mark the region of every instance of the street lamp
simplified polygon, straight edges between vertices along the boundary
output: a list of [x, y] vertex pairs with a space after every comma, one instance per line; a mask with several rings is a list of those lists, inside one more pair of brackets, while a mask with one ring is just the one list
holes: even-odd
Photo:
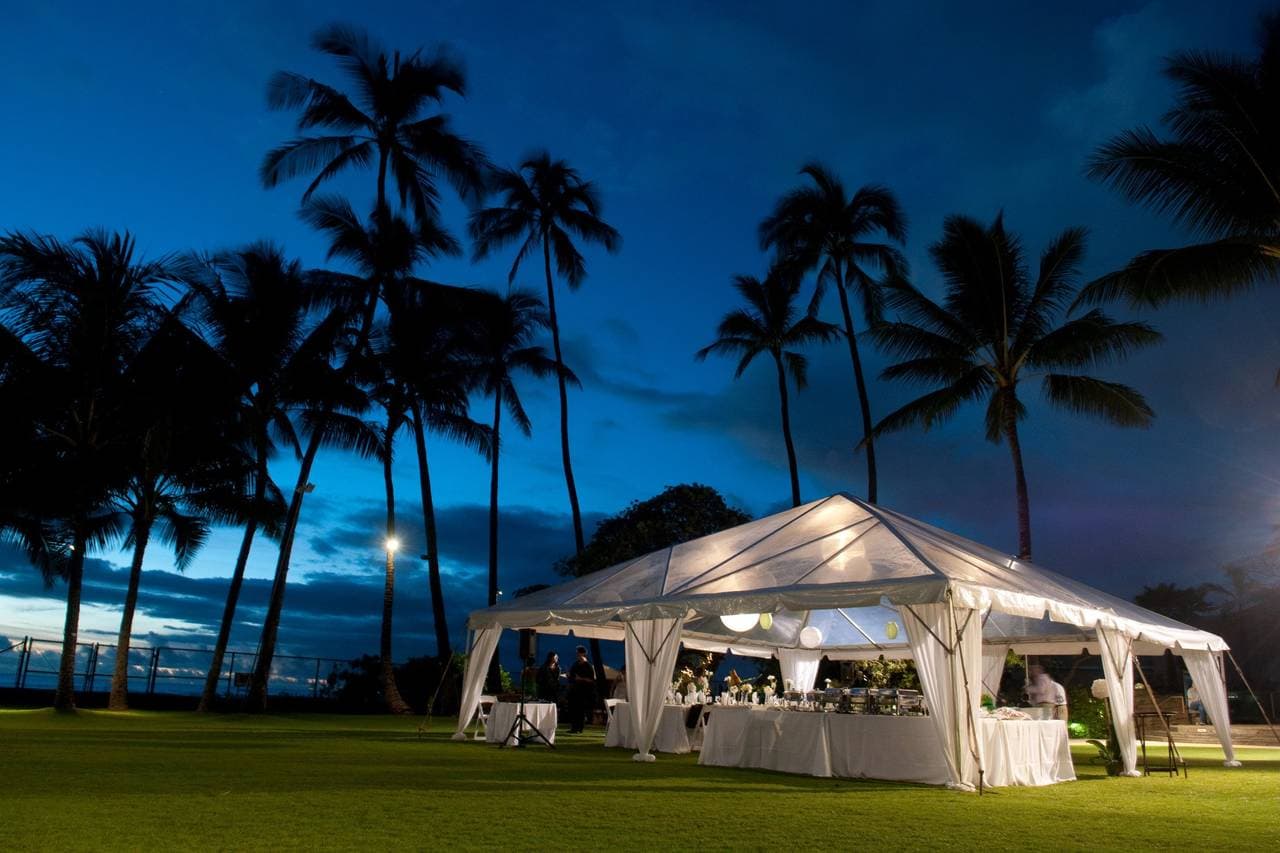
[[400, 542], [397, 537], [392, 536], [385, 539], [385, 548], [388, 554], [393, 554], [399, 550], [400, 546]]

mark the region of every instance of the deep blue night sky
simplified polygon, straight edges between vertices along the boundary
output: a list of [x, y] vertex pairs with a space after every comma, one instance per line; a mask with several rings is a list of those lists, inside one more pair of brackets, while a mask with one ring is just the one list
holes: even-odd
[[[588, 254], [589, 276], [579, 293], [558, 292], [568, 359], [585, 386], [570, 398], [575, 467], [584, 510], [594, 519], [678, 482], [705, 481], [755, 516], [780, 508], [789, 496], [772, 373], [762, 362], [734, 384], [728, 362], [692, 360], [732, 301], [731, 274], [764, 272], [754, 228], [806, 159], [823, 159], [851, 185], [880, 181], [898, 193], [910, 219], [909, 255], [917, 284], [933, 293], [939, 285], [925, 253], [949, 213], [1004, 217], [1033, 256], [1064, 226], [1092, 228], [1088, 275], [1106, 272], [1139, 250], [1187, 239], [1151, 214], [1128, 206], [1081, 174], [1094, 145], [1130, 125], [1156, 121], [1170, 101], [1159, 58], [1183, 47], [1250, 52], [1259, 4], [1079, 2], [1049, 12], [1039, 4], [668, 4], [609, 11], [571, 4], [365, 3], [139, 3], [127, 12], [103, 4], [50, 2], [9, 8], [0, 42], [0, 105], [12, 124], [0, 140], [0, 225], [70, 236], [91, 225], [133, 230], [148, 257], [185, 249], [214, 250], [269, 236], [311, 265], [323, 264], [324, 244], [295, 217], [303, 182], [263, 191], [256, 170], [264, 152], [293, 135], [293, 116], [265, 109], [265, 80], [281, 68], [340, 84], [335, 68], [307, 45], [318, 25], [347, 20], [402, 51], [446, 41], [468, 66], [468, 97], [447, 104], [458, 127], [504, 165], [543, 145], [599, 183], [607, 219], [624, 234], [620, 254]], [[1139, 387], [1159, 414], [1151, 431], [1122, 431], [1064, 415], [1033, 401], [1024, 434], [1038, 562], [1125, 596], [1155, 580], [1198, 581], [1270, 542], [1280, 500], [1276, 317], [1280, 292], [1209, 306], [1187, 306], [1146, 314], [1168, 341], [1104, 375]], [[288, 648], [346, 657], [375, 647], [380, 588], [381, 477], [375, 465], [332, 453], [319, 464], [299, 541], [280, 641]], [[900, 433], [882, 441], [882, 503], [1008, 551], [1015, 547], [1012, 476], [1006, 448], [984, 442], [978, 406], [932, 433]], [[549, 563], [573, 550], [559, 456], [554, 385], [524, 383], [536, 433], [505, 448], [503, 588], [552, 579]], [[811, 387], [797, 398], [794, 416], [805, 498], [866, 488], [861, 459], [853, 454], [855, 409], [846, 351], [812, 352]], [[486, 464], [437, 439], [432, 451], [454, 633], [484, 597]], [[184, 578], [173, 574], [170, 554], [151, 551], [136, 631], [157, 638], [210, 643], [239, 534], [222, 530]], [[0, 635], [59, 636], [62, 590], [42, 591], [38, 575], [8, 551], [0, 556]], [[88, 640], [114, 638], [123, 591], [120, 554], [90, 565], [83, 630]], [[432, 651], [424, 571], [415, 563], [401, 576], [396, 657]], [[235, 645], [251, 648], [274, 552], [259, 544]], [[475, 267], [460, 258], [422, 270], [431, 279], [486, 286], [504, 284], [509, 255]], [[396, 473], [410, 555], [422, 548], [411, 445]], [[912, 389], [875, 382], [870, 391], [878, 415], [906, 401]], [[362, 207], [372, 199], [372, 174], [359, 174], [336, 185]], [[445, 223], [462, 234], [466, 210], [448, 205]], [[536, 269], [519, 280], [541, 291]]]

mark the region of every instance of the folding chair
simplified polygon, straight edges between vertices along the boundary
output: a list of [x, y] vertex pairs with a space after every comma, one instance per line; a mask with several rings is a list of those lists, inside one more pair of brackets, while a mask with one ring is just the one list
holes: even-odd
[[487, 695], [481, 695], [478, 704], [473, 728], [474, 732], [473, 739], [480, 740], [485, 739], [488, 719], [493, 707], [497, 700], [495, 696]]

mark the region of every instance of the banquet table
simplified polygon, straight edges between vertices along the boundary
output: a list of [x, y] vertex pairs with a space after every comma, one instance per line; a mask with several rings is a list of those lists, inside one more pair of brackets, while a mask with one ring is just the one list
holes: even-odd
[[[520, 703], [498, 702], [493, 705], [485, 726], [485, 740], [490, 743], [498, 743], [510, 733], [520, 708]], [[558, 715], [556, 703], [538, 702], [526, 702], [524, 706], [524, 714], [532, 724], [546, 739], [550, 744], [554, 744]], [[505, 745], [512, 746], [517, 745], [516, 737], [509, 737]], [[529, 735], [531, 731], [528, 725], [521, 725], [522, 734]], [[536, 739], [529, 743], [539, 743]]]
[[[684, 754], [701, 748], [702, 731], [701, 726], [691, 730], [686, 727], [687, 715], [693, 706], [666, 704], [663, 708], [659, 725], [651, 748], [657, 752]], [[605, 741], [605, 747], [637, 748], [633, 729], [631, 713], [628, 702], [618, 702], [609, 720]]]
[[[933, 784], [946, 784], [946, 766], [932, 722], [928, 717], [843, 714], [716, 706], [708, 718], [699, 764], [762, 769], [822, 777], [865, 778]], [[1057, 721], [1003, 721], [985, 718], [978, 721], [984, 747], [984, 783], [989, 786], [1044, 785], [1075, 779], [1065, 722]]]

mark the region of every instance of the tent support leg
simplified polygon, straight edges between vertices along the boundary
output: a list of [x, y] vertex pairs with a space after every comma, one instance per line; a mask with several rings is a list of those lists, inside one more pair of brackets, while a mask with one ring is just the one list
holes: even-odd
[[1240, 677], [1242, 682], [1254, 700], [1264, 720], [1279, 743], [1280, 741], [1280, 732], [1267, 714], [1266, 710], [1249, 684], [1240, 666], [1228, 648], [1227, 655]]

